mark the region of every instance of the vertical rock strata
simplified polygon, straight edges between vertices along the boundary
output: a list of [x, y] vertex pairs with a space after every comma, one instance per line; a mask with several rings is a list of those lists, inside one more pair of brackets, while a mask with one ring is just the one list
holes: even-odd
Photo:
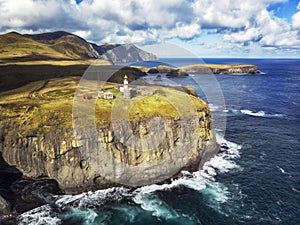
[[[196, 116], [177, 118], [163, 118], [158, 126], [151, 129], [148, 127], [150, 118], [143, 118], [128, 123], [124, 121], [118, 121], [114, 124], [109, 123], [99, 128], [88, 128], [75, 130], [71, 129], [59, 129], [46, 133], [39, 133], [33, 136], [18, 136], [9, 131], [18, 129], [18, 125], [8, 123], [4, 121], [0, 122], [0, 147], [4, 160], [9, 164], [17, 167], [25, 177], [36, 178], [46, 177], [57, 180], [61, 189], [69, 193], [73, 193], [110, 187], [116, 185], [138, 186], [162, 181], [176, 175], [180, 170], [185, 169], [192, 171], [197, 170], [209, 158], [218, 152], [218, 147], [215, 141], [212, 118], [208, 106]], [[137, 138], [137, 142], [126, 143], [132, 138]], [[155, 137], [156, 133], [160, 133], [163, 137]], [[129, 126], [132, 132], [127, 132]]]

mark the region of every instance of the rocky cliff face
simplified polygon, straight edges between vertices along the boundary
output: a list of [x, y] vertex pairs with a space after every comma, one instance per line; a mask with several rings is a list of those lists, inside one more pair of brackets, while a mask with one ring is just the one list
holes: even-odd
[[[60, 188], [69, 193], [74, 193], [122, 184], [133, 186], [154, 183], [174, 176], [182, 169], [195, 170], [218, 151], [218, 147], [215, 141], [212, 118], [209, 109], [205, 108], [199, 115], [185, 118], [164, 118], [164, 120], [158, 120], [158, 125], [152, 130], [147, 129], [149, 118], [127, 123], [119, 121], [115, 124], [110, 123], [100, 128], [94, 134], [94, 128], [77, 129], [74, 133], [73, 129], [59, 129], [46, 133], [38, 133], [32, 136], [19, 136], [16, 131], [15, 135], [11, 130], [18, 130], [18, 124], [11, 124], [4, 121], [0, 122], [0, 147], [4, 160], [9, 164], [17, 167], [25, 177], [36, 178], [46, 177], [56, 180], [59, 184]], [[124, 144], [128, 139], [138, 137], [142, 140], [134, 145]], [[153, 149], [153, 141], [157, 140], [155, 134], [162, 131], [163, 138], [158, 141]], [[133, 132], [125, 132], [129, 125]], [[154, 138], [147, 139], [148, 135], [155, 135]]]
[[128, 44], [124, 45], [120, 45], [114, 48], [110, 49], [104, 53], [99, 57], [108, 60], [115, 64], [116, 63], [125, 63], [143, 61], [158, 60], [158, 59], [154, 54], [146, 52], [140, 49], [134, 45], [132, 44]]

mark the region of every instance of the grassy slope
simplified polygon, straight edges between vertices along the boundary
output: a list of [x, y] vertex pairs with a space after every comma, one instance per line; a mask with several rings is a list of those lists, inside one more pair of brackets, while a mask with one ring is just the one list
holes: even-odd
[[48, 58], [46, 57], [53, 58], [65, 58], [67, 57], [63, 54], [58, 52], [45, 44], [37, 42], [31, 39], [14, 32], [11, 32], [11, 33], [0, 35], [0, 59], [14, 58], [30, 56], [37, 56]]
[[[91, 60], [95, 60], [96, 53], [92, 51], [88, 42], [75, 35], [64, 32], [47, 33], [39, 35], [22, 35], [15, 32], [11, 32], [6, 34], [0, 35], [0, 65], [30, 65], [37, 64], [66, 65], [91, 64]], [[110, 64], [108, 61], [102, 60], [102, 64]]]
[[236, 64], [193, 64], [195, 65], [191, 65], [179, 67], [178, 68], [169, 66], [161, 65], [157, 67], [153, 68], [149, 68], [142, 66], [130, 66], [136, 68], [144, 72], [148, 72], [151, 69], [156, 69], [161, 73], [167, 73], [171, 71], [179, 71], [179, 74], [182, 73], [191, 71], [206, 70], [211, 72], [216, 69], [221, 70], [232, 69], [239, 68], [243, 68], [252, 67], [255, 65], [247, 64], [242, 64], [244, 65]]
[[[46, 132], [60, 128], [72, 128], [72, 116], [73, 98], [79, 82], [79, 77], [67, 77], [65, 78], [57, 78], [44, 81], [37, 81], [16, 89], [0, 93], [0, 116], [1, 120], [8, 120], [20, 125], [20, 130], [11, 130], [12, 133], [20, 136], [27, 135], [34, 135]], [[110, 121], [112, 110], [117, 110], [117, 112], [129, 112], [129, 115], [124, 117], [120, 116], [120, 119], [136, 120], [140, 118], [151, 117], [158, 115], [165, 117], [189, 116], [193, 115], [207, 107], [206, 103], [195, 97], [172, 88], [160, 87], [153, 87], [157, 90], [156, 94], [147, 96], [138, 96], [132, 99], [124, 99], [120, 96], [112, 100], [108, 100], [98, 99], [95, 106], [95, 99], [89, 100], [83, 100], [82, 108], [95, 107], [95, 116], [91, 119], [96, 118], [97, 125], [102, 125]], [[120, 92], [115, 88], [116, 84], [110, 83], [105, 83], [104, 88], [113, 92], [116, 97]], [[195, 111], [191, 109], [195, 107]], [[81, 92], [78, 96], [81, 97]]]

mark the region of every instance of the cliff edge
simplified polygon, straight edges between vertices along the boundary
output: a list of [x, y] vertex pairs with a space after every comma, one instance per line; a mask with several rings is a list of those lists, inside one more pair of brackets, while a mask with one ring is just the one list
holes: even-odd
[[[33, 178], [49, 178], [57, 181], [61, 189], [68, 193], [75, 193], [121, 185], [136, 186], [159, 182], [175, 176], [183, 169], [194, 171], [199, 169], [206, 160], [218, 152], [218, 147], [216, 143], [211, 113], [206, 103], [197, 97], [189, 95], [182, 91], [167, 87], [150, 87], [155, 91], [144, 95], [137, 96], [131, 99], [125, 99], [119, 96], [118, 84], [108, 83], [103, 86], [103, 90], [107, 90], [114, 94], [114, 99], [99, 99], [92, 94], [90, 98], [84, 98], [89, 93], [81, 93], [75, 92], [79, 81], [79, 77], [66, 77], [34, 82], [17, 89], [11, 90], [0, 94], [1, 119], [0, 124], [0, 150], [5, 161], [10, 165], [17, 167], [22, 173], [24, 177]], [[95, 121], [95, 126], [86, 125], [73, 129], [72, 108], [74, 95], [82, 102], [83, 107], [96, 109], [93, 119], [85, 115], [85, 121]], [[118, 103], [121, 109], [116, 119], [112, 120], [112, 110]], [[122, 110], [129, 110], [129, 114], [125, 118]], [[129, 143], [125, 141], [138, 139]], [[191, 103], [186, 103], [186, 98]]]

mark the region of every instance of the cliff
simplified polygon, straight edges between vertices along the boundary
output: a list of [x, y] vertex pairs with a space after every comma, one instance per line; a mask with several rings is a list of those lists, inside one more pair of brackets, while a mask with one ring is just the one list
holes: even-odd
[[112, 47], [107, 46], [109, 45], [99, 46], [105, 49], [104, 50], [97, 50], [100, 49], [94, 46], [94, 47], [99, 53], [102, 51], [102, 55], [99, 57], [108, 60], [114, 64], [117, 63], [127, 63], [132, 62], [145, 61], [158, 60], [158, 58], [153, 54], [142, 50], [132, 44], [127, 44], [123, 45], [113, 45], [113, 47]]
[[[128, 100], [121, 98], [119, 104], [117, 98], [110, 100], [99, 99], [87, 100], [75, 93], [85, 107], [91, 107], [91, 103], [95, 100], [96, 127], [88, 126], [72, 128], [72, 112], [73, 96], [78, 84], [79, 78], [72, 77], [47, 80], [31, 83], [23, 87], [0, 94], [1, 113], [0, 132], [0, 150], [5, 161], [10, 165], [17, 167], [25, 177], [34, 178], [49, 178], [57, 181], [61, 189], [68, 193], [74, 193], [119, 185], [136, 186], [158, 182], [173, 177], [182, 169], [197, 170], [204, 162], [219, 150], [215, 140], [212, 117], [207, 104], [200, 99], [172, 88], [160, 87], [153, 87], [157, 90], [150, 96], [138, 96]], [[125, 114], [120, 111], [116, 120], [111, 119], [112, 109], [117, 103], [123, 111], [127, 107], [132, 107], [127, 119], [121, 116]], [[113, 83], [104, 86], [117, 96], [118, 92]], [[186, 104], [188, 98], [194, 110]], [[169, 101], [162, 96], [170, 96]], [[138, 141], [126, 142], [137, 138]], [[87, 115], [84, 120], [90, 120]]]

